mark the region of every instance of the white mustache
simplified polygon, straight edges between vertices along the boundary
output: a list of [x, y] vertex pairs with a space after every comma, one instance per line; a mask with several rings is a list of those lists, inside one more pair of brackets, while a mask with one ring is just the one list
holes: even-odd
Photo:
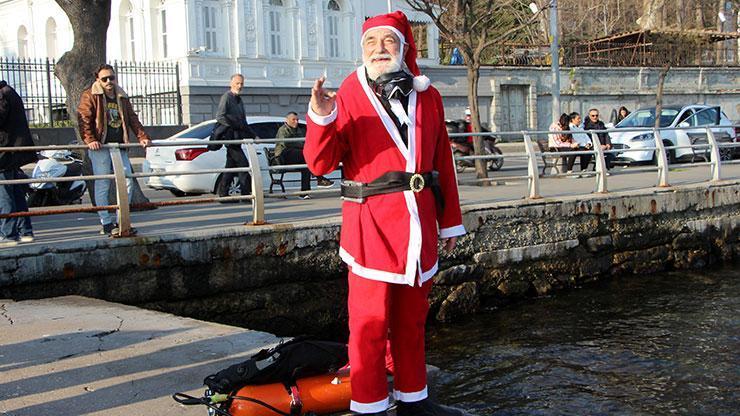
[[393, 55], [392, 55], [388, 53], [383, 53], [385, 54], [377, 54], [370, 57], [370, 61], [372, 61], [382, 59], [387, 59], [392, 60], [394, 59]]

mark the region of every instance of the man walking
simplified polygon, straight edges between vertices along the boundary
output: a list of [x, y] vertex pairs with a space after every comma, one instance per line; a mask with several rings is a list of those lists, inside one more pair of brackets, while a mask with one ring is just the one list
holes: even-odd
[[[13, 88], [8, 85], [6, 81], [0, 79], [0, 148], [6, 148], [28, 146], [35, 145], [32, 140], [22, 99]], [[20, 242], [32, 242], [34, 239], [30, 217], [12, 217], [0, 219], [0, 248], [16, 246]], [[0, 151], [0, 180], [11, 180], [27, 178], [20, 169], [23, 165], [37, 161], [36, 153], [31, 151], [25, 152], [16, 152]], [[25, 195], [25, 188], [29, 185], [0, 185], [0, 214], [6, 214], [28, 211]]]
[[[82, 139], [87, 145], [94, 175], [104, 175], [113, 173], [110, 149], [102, 147], [107, 143], [131, 143], [130, 131], [133, 131], [138, 142], [144, 147], [150, 146], [151, 141], [134, 111], [127, 94], [117, 83], [116, 75], [113, 67], [107, 64], [101, 64], [95, 74], [96, 80], [89, 89], [83, 91], [78, 109], [78, 123]], [[103, 210], [98, 212], [102, 227], [100, 234], [114, 236], [120, 235], [121, 231], [136, 232], [132, 230], [119, 230], [110, 212]], [[95, 180], [94, 198], [97, 206], [109, 205], [108, 197], [110, 185], [110, 179]], [[127, 149], [120, 149], [125, 172], [129, 175], [132, 171]], [[129, 200], [132, 194], [133, 178], [126, 178]]]
[[[247, 123], [245, 113], [240, 95], [244, 82], [244, 77], [240, 74], [233, 74], [230, 81], [230, 90], [223, 94], [220, 100], [216, 116], [217, 122], [214, 138], [218, 140], [231, 140], [249, 138], [255, 138], [255, 135]], [[249, 162], [242, 149], [240, 144], [229, 144], [225, 146], [227, 151], [225, 168], [249, 167]], [[236, 173], [231, 172], [225, 172], [219, 184], [218, 197], [224, 197], [229, 196], [229, 188]], [[238, 172], [241, 195], [251, 195], [251, 175], [247, 172]]]
[[[295, 141], [276, 141], [274, 154], [281, 165], [302, 164], [306, 163], [303, 153], [304, 142]], [[299, 124], [298, 114], [294, 112], [289, 112], [286, 116], [285, 122], [278, 130], [277, 135], [277, 139], [300, 138], [306, 137], [306, 127]], [[301, 169], [301, 191], [306, 191], [310, 190], [310, 173], [308, 169]], [[317, 176], [317, 186], [320, 188], [330, 188], [334, 183], [322, 176]], [[302, 197], [309, 198], [309, 194]]]
[[345, 79], [337, 92], [325, 90], [323, 77], [315, 82], [309, 107], [308, 130], [304, 154], [310, 170], [317, 175], [329, 173], [343, 163], [346, 180], [342, 182], [343, 217], [339, 255], [350, 268], [348, 277], [349, 349], [352, 394], [351, 409], [356, 414], [385, 415], [389, 404], [385, 366], [386, 340], [390, 339], [390, 350], [394, 365], [394, 392], [399, 416], [460, 415], [459, 411], [435, 404], [428, 399], [424, 347], [424, 328], [429, 306], [427, 297], [438, 266], [438, 239], [448, 251], [454, 248], [457, 237], [464, 234], [455, 175], [440, 94], [420, 72], [416, 62], [417, 53], [410, 24], [401, 11], [369, 18], [363, 25], [361, 41], [363, 65]]

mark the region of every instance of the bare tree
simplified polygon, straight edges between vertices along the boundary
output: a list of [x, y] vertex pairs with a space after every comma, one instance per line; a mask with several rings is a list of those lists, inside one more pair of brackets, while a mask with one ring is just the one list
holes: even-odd
[[[541, 10], [533, 14], [528, 7], [529, 1], [519, 0], [502, 0], [496, 1], [474, 0], [406, 0], [410, 7], [429, 16], [439, 29], [442, 40], [458, 48], [463, 58], [467, 69], [468, 89], [467, 93], [473, 132], [481, 132], [478, 102], [478, 87], [483, 54], [488, 49], [503, 42], [520, 40], [526, 28], [538, 21]], [[487, 177], [485, 160], [476, 160], [476, 171], [479, 178]], [[474, 137], [474, 147], [476, 154], [482, 154], [482, 137]]]
[[[74, 40], [72, 49], [62, 55], [55, 67], [54, 74], [59, 79], [67, 94], [66, 107], [74, 126], [78, 138], [80, 137], [76, 119], [77, 108], [82, 92], [89, 87], [95, 78], [94, 72], [100, 64], [106, 62], [106, 49], [107, 33], [111, 12], [111, 0], [56, 0], [56, 3], [60, 6], [67, 16], [73, 29]], [[134, 180], [131, 204], [150, 202], [141, 190], [138, 181]], [[85, 158], [84, 174], [93, 174], [89, 161]], [[94, 205], [94, 181], [88, 181], [91, 199]], [[115, 200], [115, 184], [111, 184], [109, 200]]]

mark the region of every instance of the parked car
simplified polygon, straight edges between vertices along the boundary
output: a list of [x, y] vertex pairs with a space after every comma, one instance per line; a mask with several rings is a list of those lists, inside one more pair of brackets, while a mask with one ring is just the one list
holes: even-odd
[[[166, 139], [153, 141], [153, 144], [203, 141], [203, 145], [163, 146], [154, 146], [147, 148], [145, 161], [142, 168], [143, 172], [160, 172], [158, 173], [224, 168], [226, 159], [226, 151], [224, 146], [217, 151], [207, 151], [208, 140], [216, 124], [216, 120], [209, 120], [193, 126]], [[147, 186], [154, 189], [167, 190], [176, 196], [216, 193], [224, 174], [218, 173], [164, 176], [148, 177]], [[283, 117], [256, 116], [247, 118], [247, 122], [258, 137], [265, 139], [276, 138], [278, 128], [285, 122]], [[269, 189], [271, 180], [268, 171], [268, 161], [266, 149], [274, 149], [274, 142], [256, 145], [263, 181], [263, 189]], [[287, 172], [283, 181], [288, 188], [300, 189], [300, 172]], [[234, 178], [228, 189], [229, 196], [239, 194], [238, 176]], [[339, 170], [327, 176], [330, 180], [340, 178]], [[301, 119], [300, 124], [306, 125]]]
[[[663, 142], [667, 146], [685, 146], [707, 143], [706, 126], [716, 126], [711, 129], [719, 143], [736, 142], [737, 135], [731, 121], [719, 107], [704, 105], [688, 105], [684, 106], [667, 106], [662, 108], [660, 119], [660, 127], [670, 128], [677, 127], [687, 128], [680, 130], [664, 130], [660, 132]], [[630, 132], [611, 132], [610, 136], [615, 149], [639, 149], [655, 147], [654, 136], [652, 132], [628, 131]], [[653, 128], [655, 124], [655, 107], [637, 109], [615, 126], [616, 129], [625, 128]], [[700, 149], [682, 148], [680, 149], [666, 149], [666, 155], [669, 163], [685, 161], [709, 160], [709, 149]], [[654, 150], [624, 152], [617, 154], [616, 162], [625, 164], [657, 162]], [[731, 148], [720, 148], [720, 155], [723, 160], [731, 159], [735, 150]]]

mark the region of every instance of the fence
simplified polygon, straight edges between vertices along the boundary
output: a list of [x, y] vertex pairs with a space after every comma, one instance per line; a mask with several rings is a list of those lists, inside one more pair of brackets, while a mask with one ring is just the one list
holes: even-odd
[[[111, 152], [114, 173], [107, 175], [54, 178], [41, 178], [0, 181], [0, 185], [99, 179], [114, 179], [117, 186], [117, 201], [116, 205], [64, 208], [38, 211], [1, 214], [0, 218], [56, 214], [72, 212], [89, 212], [113, 209], [118, 209], [118, 221], [124, 237], [131, 228], [130, 207], [125, 183], [127, 178], [193, 175], [229, 172], [252, 172], [252, 194], [243, 196], [215, 197], [166, 200], [152, 203], [138, 204], [139, 207], [197, 204], [233, 200], [250, 200], [252, 204], [252, 224], [265, 224], [265, 199], [284, 197], [288, 195], [323, 194], [338, 194], [338, 189], [291, 192], [274, 195], [264, 193], [262, 171], [277, 172], [305, 168], [306, 165], [261, 166], [257, 148], [276, 142], [276, 139], [262, 140], [244, 140], [214, 141], [209, 144], [243, 144], [251, 167], [261, 168], [222, 168], [191, 170], [170, 170], [163, 172], [125, 173], [120, 150], [139, 145], [135, 144], [115, 144], [105, 145]], [[721, 144], [715, 134], [716, 127], [705, 127], [706, 142], [698, 142], [688, 145], [667, 146], [661, 139], [661, 134], [686, 128], [643, 129], [619, 129], [619, 133], [630, 132], [652, 133], [655, 145], [632, 149], [605, 150], [601, 147], [597, 132], [617, 132], [617, 130], [587, 131], [594, 149], [569, 152], [568, 155], [591, 155], [595, 160], [595, 169], [584, 174], [595, 179], [595, 192], [608, 192], [607, 171], [606, 155], [645, 151], [655, 151], [656, 165], [625, 170], [612, 173], [617, 175], [653, 171], [657, 173], [655, 184], [646, 186], [669, 187], [669, 172], [679, 167], [672, 165], [669, 155], [679, 149], [689, 149], [707, 159], [691, 166], [709, 166], [711, 181], [722, 180], [722, 165], [739, 164], [740, 160], [725, 160], [729, 148], [733, 154], [740, 150], [740, 144], [735, 139]], [[559, 161], [563, 153], [538, 150], [536, 138], [559, 133], [546, 131], [525, 131], [521, 132], [465, 133], [450, 135], [463, 137], [473, 135], [522, 135], [525, 152], [515, 153], [478, 155], [453, 158], [453, 163], [466, 160], [522, 159], [526, 161], [526, 174], [497, 176], [485, 179], [457, 180], [461, 184], [474, 184], [484, 181], [518, 180], [527, 182], [525, 198], [535, 199], [540, 198], [541, 179], [571, 176], [567, 173], [546, 175], [546, 168]], [[159, 142], [153, 146], [171, 146], [204, 148], [203, 141], [196, 140], [189, 142]], [[87, 149], [78, 145], [16, 148], [6, 149], [10, 151], [21, 151], [49, 149]], [[504, 172], [517, 169], [504, 167], [500, 170]], [[722, 128], [737, 128], [737, 126], [722, 126]], [[303, 139], [286, 139], [292, 141]]]
[[[112, 64], [116, 70], [118, 84], [126, 91], [135, 110], [144, 125], [182, 125], [182, 109], [179, 82], [179, 68], [177, 63], [153, 62], [136, 62], [114, 61]], [[61, 121], [69, 119], [66, 108], [66, 93], [58, 78], [54, 74], [56, 63], [53, 59], [45, 58], [36, 59], [30, 58], [8, 58], [0, 57], [0, 79], [6, 80], [17, 92], [23, 98], [30, 124], [53, 126]]]

